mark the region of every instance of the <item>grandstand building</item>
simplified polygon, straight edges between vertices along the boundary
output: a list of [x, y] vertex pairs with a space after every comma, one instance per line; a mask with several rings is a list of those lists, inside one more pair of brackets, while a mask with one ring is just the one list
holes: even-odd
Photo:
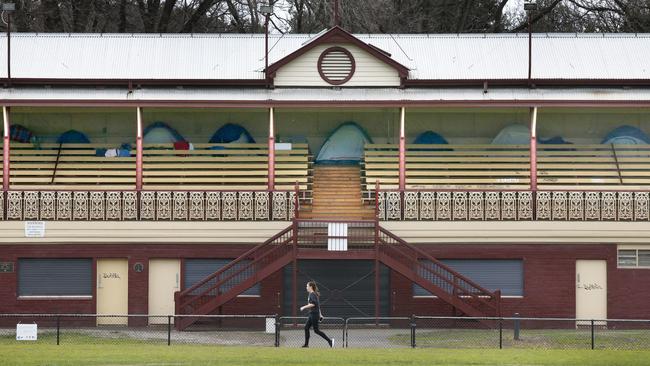
[[[345, 317], [431, 315], [580, 317], [589, 319], [650, 317], [650, 139], [650, 34], [534, 34], [529, 77], [528, 37], [516, 34], [470, 35], [353, 35], [336, 26], [319, 34], [270, 35], [267, 68], [264, 35], [236, 34], [179, 35], [127, 34], [12, 34], [9, 56], [6, 38], [0, 39], [0, 96], [4, 126], [0, 252], [0, 313], [181, 314], [299, 314], [305, 280], [314, 279], [321, 285], [324, 315]], [[182, 330], [192, 320], [176, 322]]]

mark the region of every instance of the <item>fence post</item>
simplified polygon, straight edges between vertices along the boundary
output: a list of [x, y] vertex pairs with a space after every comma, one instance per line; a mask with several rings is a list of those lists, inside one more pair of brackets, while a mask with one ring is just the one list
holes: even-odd
[[60, 316], [57, 316], [56, 319], [56, 342], [57, 346], [60, 345]]
[[279, 347], [280, 345], [280, 318], [279, 314], [276, 314], [275, 319], [275, 347]]
[[503, 349], [503, 319], [500, 319], [499, 322], [499, 349]]
[[594, 350], [595, 346], [595, 332], [594, 330], [595, 322], [592, 318], [591, 323], [591, 349]]
[[348, 337], [349, 339], [348, 332], [348, 324], [349, 318], [346, 318], [344, 324], [344, 336], [343, 343], [345, 348], [348, 348]]
[[171, 343], [171, 330], [172, 316], [170, 315], [168, 315], [167, 330], [167, 343], [169, 347]]
[[415, 315], [412, 315], [411, 318], [411, 325], [410, 323], [411, 331], [411, 348], [415, 348], [416, 346], [416, 320]]
[[520, 322], [519, 318], [520, 314], [518, 313], [514, 313], [513, 317], [515, 318], [514, 321], [514, 340], [519, 340], [520, 338]]

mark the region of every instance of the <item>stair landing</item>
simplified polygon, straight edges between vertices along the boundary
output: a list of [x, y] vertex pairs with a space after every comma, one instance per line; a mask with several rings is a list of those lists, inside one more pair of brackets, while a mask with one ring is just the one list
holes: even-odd
[[313, 200], [311, 205], [302, 205], [299, 214], [299, 218], [304, 219], [347, 220], [373, 220], [375, 215], [374, 206], [367, 205], [363, 204], [361, 186], [361, 174], [359, 166], [317, 165], [314, 168], [313, 193]]

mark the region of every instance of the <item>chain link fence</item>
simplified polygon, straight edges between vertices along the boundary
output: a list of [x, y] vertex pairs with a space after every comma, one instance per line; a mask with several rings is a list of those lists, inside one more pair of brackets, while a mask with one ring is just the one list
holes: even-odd
[[[335, 340], [334, 348], [416, 348], [479, 349], [583, 349], [650, 350], [650, 320], [590, 320], [559, 318], [488, 318], [417, 316], [406, 317], [326, 318], [320, 323], [320, 330]], [[275, 315], [206, 315], [202, 316], [58, 314], [0, 314], [0, 346], [17, 342], [32, 342], [38, 344], [74, 345], [95, 344], [136, 344], [159, 345], [190, 344], [222, 346], [286, 347], [297, 348], [304, 344], [306, 317], [282, 317]], [[314, 333], [311, 329], [310, 348], [330, 348], [326, 341]], [[176, 328], [182, 324], [182, 331]], [[34, 334], [24, 332], [30, 329]]]

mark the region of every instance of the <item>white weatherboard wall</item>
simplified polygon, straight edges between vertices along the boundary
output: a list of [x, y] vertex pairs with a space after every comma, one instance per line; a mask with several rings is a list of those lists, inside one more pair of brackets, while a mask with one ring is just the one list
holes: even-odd
[[350, 45], [324, 44], [315, 47], [282, 67], [277, 72], [274, 81], [274, 86], [314, 86], [327, 87], [332, 85], [323, 80], [320, 75], [317, 68], [318, 60], [323, 51], [330, 47], [339, 46], [344, 48], [351, 52], [355, 60], [356, 66], [355, 71], [351, 79], [340, 86], [352, 86], [356, 87], [365, 86], [400, 86], [400, 79], [396, 70], [367, 52], [356, 46]]

